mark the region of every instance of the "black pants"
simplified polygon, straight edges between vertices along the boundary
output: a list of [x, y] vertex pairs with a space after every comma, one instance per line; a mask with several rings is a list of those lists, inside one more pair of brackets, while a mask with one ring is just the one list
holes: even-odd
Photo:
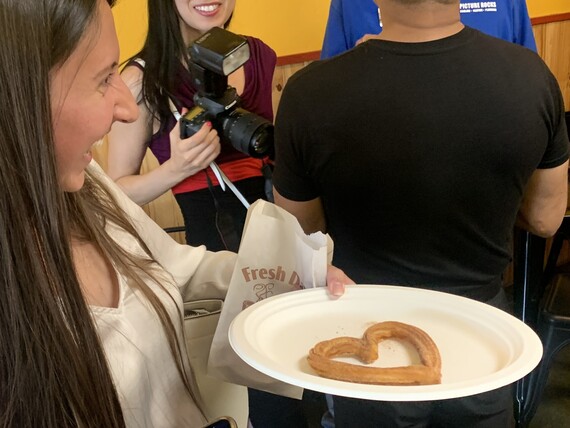
[[[418, 402], [385, 402], [356, 399], [334, 396], [334, 404], [335, 428], [403, 428], [509, 428], [513, 426], [513, 405], [512, 384], [505, 387], [485, 393], [455, 399]], [[510, 313], [510, 308], [505, 294], [503, 290], [487, 303], [504, 310]]]
[[412, 402], [384, 402], [363, 400], [334, 396], [335, 428], [397, 428], [402, 427], [421, 428], [507, 428], [513, 425], [513, 412], [512, 389], [510, 385], [490, 392], [462, 398], [436, 401]]
[[[183, 216], [186, 232], [186, 242], [193, 246], [206, 245], [207, 249], [213, 251], [225, 250], [238, 251], [247, 211], [239, 200], [229, 188], [224, 191], [218, 186], [210, 188], [175, 195]], [[265, 179], [261, 177], [255, 177], [235, 182], [234, 184], [247, 200], [251, 204], [259, 199], [265, 199]]]
[[320, 421], [322, 416], [327, 409], [324, 394], [317, 392], [305, 390], [301, 400], [284, 397], [253, 389], [248, 388], [249, 408], [249, 418], [254, 428], [302, 428], [315, 427], [320, 425]]

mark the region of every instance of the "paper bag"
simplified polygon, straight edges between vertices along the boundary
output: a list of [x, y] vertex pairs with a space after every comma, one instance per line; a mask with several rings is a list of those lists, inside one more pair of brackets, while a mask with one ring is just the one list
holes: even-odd
[[300, 398], [302, 394], [302, 388], [283, 383], [257, 371], [246, 363], [234, 352], [229, 343], [228, 332], [231, 321], [244, 309], [268, 297], [300, 289], [326, 285], [327, 264], [332, 261], [332, 240], [326, 235], [319, 232], [307, 236], [294, 216], [273, 204], [259, 199], [249, 208], [236, 263], [220, 318], [211, 347], [208, 364], [208, 375], [230, 382], [289, 397]]

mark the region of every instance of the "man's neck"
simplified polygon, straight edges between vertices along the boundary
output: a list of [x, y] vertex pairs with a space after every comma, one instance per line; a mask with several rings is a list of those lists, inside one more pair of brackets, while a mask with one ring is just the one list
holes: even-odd
[[383, 40], [412, 43], [417, 42], [424, 42], [436, 40], [451, 36], [461, 31], [464, 27], [460, 20], [459, 4], [446, 5], [430, 1], [416, 5], [404, 5], [395, 0], [380, 0], [383, 30], [376, 38]]

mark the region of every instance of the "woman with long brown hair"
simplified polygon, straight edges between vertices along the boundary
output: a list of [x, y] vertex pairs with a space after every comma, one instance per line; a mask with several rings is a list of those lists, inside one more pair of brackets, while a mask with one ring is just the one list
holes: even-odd
[[[135, 102], [117, 74], [119, 51], [109, 0], [0, 0], [0, 179], [4, 190], [0, 196], [0, 426], [31, 427], [199, 426], [205, 421], [193, 397], [186, 359], [181, 340], [181, 297], [177, 288], [208, 283], [210, 296], [223, 295], [233, 259], [230, 253], [215, 255], [196, 248], [176, 247], [138, 208], [130, 207], [95, 165], [90, 166], [92, 145], [106, 134], [114, 120], [132, 121], [139, 115]], [[212, 258], [220, 270], [206, 269]]]
[[[205, 424], [195, 392], [182, 334], [182, 305], [184, 299], [224, 297], [236, 256], [229, 252], [214, 253], [176, 243], [119, 190], [92, 160], [91, 147], [107, 133], [114, 121], [135, 121], [139, 113], [133, 97], [118, 75], [119, 50], [109, 0], [0, 0], [0, 183], [4, 191], [0, 192], [0, 427], [191, 427]], [[339, 270], [329, 270], [329, 289], [347, 278]], [[206, 129], [203, 136], [216, 144], [217, 132]]]

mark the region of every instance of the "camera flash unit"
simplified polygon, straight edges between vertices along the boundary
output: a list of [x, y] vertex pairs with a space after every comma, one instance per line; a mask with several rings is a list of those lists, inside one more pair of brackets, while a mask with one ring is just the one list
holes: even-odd
[[249, 46], [245, 38], [217, 27], [214, 27], [194, 42], [190, 50], [190, 55], [193, 61], [203, 67], [222, 75], [227, 76], [239, 68], [249, 59], [250, 55]]

